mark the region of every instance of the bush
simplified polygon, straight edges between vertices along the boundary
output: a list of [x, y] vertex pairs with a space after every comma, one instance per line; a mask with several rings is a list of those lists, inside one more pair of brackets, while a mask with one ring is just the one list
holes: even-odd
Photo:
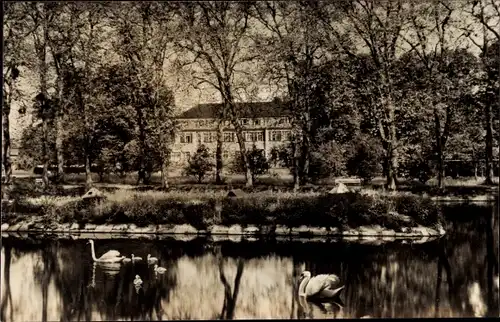
[[355, 141], [346, 165], [347, 171], [350, 175], [356, 176], [362, 179], [363, 184], [368, 184], [381, 170], [382, 151], [380, 142], [366, 135], [363, 135], [358, 138]]
[[[253, 145], [252, 149], [248, 150], [247, 154], [250, 170], [252, 177], [253, 181], [255, 181], [256, 177], [267, 173], [270, 167], [269, 161], [266, 158], [263, 150], [257, 149], [255, 145]], [[230, 167], [230, 171], [233, 173], [244, 173], [246, 169], [244, 164], [242, 158], [238, 157], [233, 159], [233, 161]]]
[[315, 148], [311, 153], [311, 157], [309, 169], [309, 177], [315, 181], [322, 178], [327, 178], [333, 176], [341, 176], [345, 174], [345, 162], [344, 151], [341, 145], [333, 141], [324, 143]]
[[434, 170], [432, 162], [432, 156], [429, 152], [424, 154], [418, 151], [410, 151], [406, 162], [402, 162], [399, 168], [402, 173], [406, 176], [412, 179], [416, 179], [424, 184], [433, 177]]
[[188, 162], [188, 164], [185, 169], [185, 174], [191, 176], [196, 176], [198, 183], [201, 183], [206, 174], [212, 170], [214, 166], [212, 162], [210, 154], [208, 148], [204, 145], [200, 145], [195, 153]]
[[[205, 229], [211, 225], [218, 224], [228, 225], [239, 224], [243, 226], [250, 225], [285, 225], [291, 227], [297, 227], [303, 225], [345, 229], [349, 227], [353, 228], [363, 225], [377, 225], [394, 229], [417, 225], [432, 226], [443, 222], [440, 207], [434, 204], [431, 200], [413, 196], [393, 197], [368, 196], [357, 193], [351, 193], [332, 195], [303, 195], [283, 194], [277, 195], [261, 193], [235, 198], [222, 198], [206, 195], [194, 199], [181, 194], [168, 194], [153, 192], [142, 193], [122, 192], [109, 197], [106, 201], [91, 203], [85, 201], [48, 197], [35, 203], [25, 202], [24, 208], [37, 212], [54, 221], [102, 224], [108, 223], [117, 224], [135, 224], [139, 226], [166, 224], [189, 224], [198, 229]], [[409, 223], [399, 216], [392, 215], [393, 210], [412, 219]], [[221, 212], [219, 218], [216, 207], [219, 203]]]

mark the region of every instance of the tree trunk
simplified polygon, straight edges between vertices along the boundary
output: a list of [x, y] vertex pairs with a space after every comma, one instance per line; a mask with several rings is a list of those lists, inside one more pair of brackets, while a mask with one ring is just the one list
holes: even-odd
[[389, 122], [387, 135], [384, 135], [384, 130], [381, 129], [382, 139], [386, 141], [387, 145], [387, 151], [386, 149], [387, 157], [387, 189], [391, 191], [396, 191], [397, 187], [395, 178], [397, 173], [398, 163], [397, 139], [396, 134], [395, 113], [393, 103], [389, 97], [386, 103], [386, 108], [388, 112], [388, 122]]
[[301, 167], [300, 167], [299, 171], [301, 178], [300, 182], [301, 181], [304, 185], [304, 183], [308, 182], [309, 177], [310, 157], [310, 144], [309, 139], [307, 136], [308, 134], [303, 132], [301, 149], [300, 150], [300, 158], [301, 162], [300, 163]]
[[145, 146], [146, 142], [145, 141], [146, 137], [145, 130], [144, 117], [143, 112], [141, 108], [138, 108], [137, 111], [139, 127], [139, 162], [138, 179], [137, 184], [146, 184], [147, 178], [146, 180], [145, 157]]
[[168, 177], [168, 169], [169, 163], [168, 156], [163, 155], [165, 156], [162, 157], [161, 176], [161, 181], [162, 189], [167, 189], [169, 188]]
[[57, 107], [56, 122], [56, 139], [55, 146], [56, 144], [57, 167], [57, 182], [61, 183], [65, 181], [64, 168], [63, 141], [62, 134], [63, 136], [63, 119], [64, 113], [63, 106], [63, 81], [60, 68], [60, 61], [55, 61], [56, 70], [57, 74], [56, 88], [58, 101]]
[[[43, 164], [43, 172], [42, 176], [43, 186], [44, 189], [47, 189], [49, 185], [48, 172], [49, 161], [48, 140], [48, 121], [46, 117], [43, 117], [42, 122], [42, 131], [44, 139], [42, 151], [43, 157], [42, 156]], [[46, 104], [45, 102], [44, 105]], [[44, 113], [46, 112], [41, 112]]]
[[2, 163], [4, 168], [5, 174], [5, 178], [3, 184], [7, 187], [11, 182], [12, 173], [11, 154], [10, 127], [9, 117], [10, 115], [10, 104], [5, 104], [5, 98], [4, 101], [4, 105], [2, 111], [2, 130], [3, 134], [2, 147]]
[[222, 119], [218, 121], [217, 134], [216, 158], [216, 169], [215, 180], [216, 184], [222, 184], [222, 180], [221, 176], [223, 165], [222, 155], [223, 143], [223, 121]]
[[488, 102], [485, 106], [485, 118], [486, 136], [485, 140], [486, 150], [486, 158], [485, 162], [486, 170], [486, 175], [485, 184], [489, 185], [493, 185], [493, 165], [492, 167], [493, 159], [493, 128], [492, 123], [491, 106]]
[[93, 183], [91, 173], [91, 162], [89, 152], [87, 147], [85, 154], [85, 167], [86, 179], [85, 188], [88, 190], [92, 188]]
[[246, 152], [246, 149], [244, 140], [242, 130], [240, 126], [237, 121], [234, 121], [233, 124], [238, 124], [234, 126], [237, 127], [236, 134], [237, 136], [240, 149], [240, 156], [244, 165], [245, 169], [245, 176], [246, 182], [245, 186], [248, 187], [252, 187], [253, 185], [252, 175], [249, 161], [248, 156]]
[[63, 140], [62, 136], [63, 128], [63, 123], [62, 116], [60, 113], [58, 116], [57, 114], [56, 125], [56, 141], [57, 167], [57, 182], [61, 183], [64, 182], [65, 178], [64, 171], [64, 165], [63, 144]]
[[49, 158], [48, 139], [48, 119], [49, 99], [47, 85], [48, 68], [46, 60], [46, 48], [48, 37], [48, 21], [47, 13], [45, 9], [45, 5], [42, 4], [41, 8], [42, 12], [42, 33], [41, 37], [35, 39], [36, 49], [39, 67], [40, 89], [41, 98], [40, 102], [42, 125], [42, 130], [44, 141], [42, 145], [43, 175], [42, 174], [43, 188], [47, 189], [49, 184], [48, 175]]
[[387, 189], [391, 191], [395, 191], [397, 188], [395, 179], [395, 175], [397, 167], [397, 151], [394, 149], [392, 144], [389, 144], [389, 151], [387, 166]]
[[[245, 168], [245, 176], [246, 182], [245, 187], [252, 187], [253, 185], [252, 175], [249, 160], [246, 149], [242, 126], [239, 124], [239, 120], [233, 116], [231, 121], [235, 129], [238, 142], [240, 149], [240, 155], [243, 164]], [[234, 103], [227, 103], [230, 105], [234, 105]], [[234, 107], [232, 107], [232, 108], [234, 112]]]
[[301, 179], [300, 172], [300, 157], [299, 142], [300, 141], [296, 140], [295, 141], [292, 146], [293, 146], [293, 161], [294, 163], [293, 168], [294, 174], [293, 172], [294, 182], [294, 189], [293, 187], [294, 192], [298, 192], [300, 188]]
[[440, 189], [444, 189], [444, 180], [445, 176], [444, 161], [442, 146], [439, 139], [438, 138], [437, 146], [438, 166], [438, 188]]

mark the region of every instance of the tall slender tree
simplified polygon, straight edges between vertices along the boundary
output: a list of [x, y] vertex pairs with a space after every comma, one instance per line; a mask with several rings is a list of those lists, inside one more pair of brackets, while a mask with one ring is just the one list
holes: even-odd
[[219, 122], [218, 128], [217, 161], [217, 173], [220, 173], [222, 147], [222, 121], [228, 120], [235, 130], [240, 150], [240, 156], [245, 167], [246, 186], [252, 186], [253, 182], [243, 134], [244, 128], [240, 122], [241, 112], [238, 107], [236, 100], [239, 77], [245, 74], [245, 64], [257, 56], [249, 51], [249, 3], [222, 1], [208, 1], [206, 2], [194, 2], [178, 4], [177, 10], [179, 21], [177, 33], [179, 37], [176, 41], [177, 47], [189, 55], [188, 62], [185, 66], [193, 66], [193, 80], [199, 85], [208, 85], [214, 89], [220, 94], [222, 101], [222, 110], [218, 111], [216, 116]]
[[[439, 188], [444, 189], [446, 144], [453, 131], [453, 126], [459, 113], [458, 109], [463, 106], [460, 102], [472, 87], [472, 77], [475, 73], [475, 58], [466, 52], [458, 50], [458, 39], [454, 39], [451, 35], [452, 14], [456, 11], [453, 2], [440, 0], [421, 3], [409, 2], [412, 9], [410, 18], [411, 22], [409, 30], [414, 37], [402, 36], [404, 40], [412, 49], [412, 57], [420, 62], [418, 67], [411, 63], [407, 71], [414, 71], [406, 75], [419, 77], [409, 82], [414, 87], [405, 92], [411, 96], [410, 92], [417, 94], [418, 99], [422, 105], [430, 107], [432, 111], [429, 116], [433, 120], [434, 134], [434, 147], [437, 160], [437, 175]], [[432, 45], [426, 40], [435, 38], [434, 48], [428, 49]]]
[[[148, 183], [151, 174], [146, 159], [148, 149], [150, 149], [148, 137], [148, 120], [158, 120], [161, 124], [161, 129], [156, 128], [158, 137], [163, 147], [160, 149], [162, 161], [162, 184], [164, 188], [168, 187], [167, 175], [169, 155], [169, 146], [172, 141], [173, 129], [172, 115], [173, 101], [172, 94], [166, 89], [164, 67], [172, 39], [171, 23], [172, 17], [172, 11], [169, 3], [139, 2], [131, 2], [126, 4], [116, 4], [110, 12], [110, 20], [114, 29], [116, 40], [114, 48], [119, 57], [125, 64], [133, 80], [130, 84], [134, 88], [129, 88], [131, 94], [130, 101], [136, 112], [138, 128], [139, 160], [138, 183]], [[154, 123], [159, 127], [159, 123]]]
[[13, 107], [15, 101], [19, 101], [20, 95], [18, 84], [22, 66], [26, 66], [27, 46], [26, 41], [34, 30], [36, 26], [30, 25], [28, 21], [28, 17], [30, 10], [25, 3], [15, 2], [3, 3], [4, 14], [3, 33], [4, 44], [3, 51], [3, 87], [2, 110], [2, 166], [5, 173], [5, 177], [2, 182], [7, 186], [11, 183], [12, 175], [11, 149], [10, 126], [10, 113]]
[[[267, 32], [269, 36], [256, 35], [256, 45], [262, 61], [262, 77], [278, 89], [283, 89], [287, 98], [292, 116], [292, 121], [296, 130], [293, 143], [294, 157], [294, 189], [298, 189], [301, 183], [306, 180], [310, 161], [310, 155], [317, 129], [315, 116], [319, 116], [318, 105], [318, 98], [322, 98], [329, 93], [327, 77], [317, 77], [322, 74], [328, 76], [323, 65], [326, 61], [325, 56], [325, 44], [320, 25], [314, 14], [315, 4], [307, 1], [291, 2], [262, 1], [254, 4], [252, 14]], [[325, 100], [320, 104], [323, 113], [328, 110], [328, 105]], [[329, 118], [321, 118], [325, 121]]]
[[464, 33], [475, 47], [480, 50], [480, 56], [483, 67], [483, 72], [477, 96], [477, 102], [483, 110], [484, 118], [486, 158], [485, 160], [486, 172], [485, 184], [493, 184], [493, 164], [494, 157], [493, 148], [494, 144], [493, 139], [494, 136], [493, 113], [500, 108], [499, 102], [498, 69], [498, 60], [493, 59], [493, 65], [491, 58], [499, 56], [500, 33], [498, 26], [500, 22], [500, 3], [496, 0], [468, 0], [463, 3], [462, 8], [462, 12], [465, 18], [473, 20], [472, 22], [462, 26]]
[[[328, 38], [336, 49], [342, 49], [349, 57], [362, 58], [361, 62], [368, 65], [373, 77], [365, 79], [359, 84], [359, 90], [366, 92], [372, 117], [379, 136], [382, 140], [386, 156], [386, 168], [387, 186], [389, 190], [395, 190], [397, 182], [397, 173], [399, 162], [399, 151], [401, 147], [400, 136], [398, 129], [397, 115], [401, 113], [401, 107], [397, 105], [401, 95], [394, 86], [395, 78], [399, 77], [394, 67], [397, 63], [401, 40], [401, 34], [408, 22], [408, 8], [403, 0], [376, 1], [372, 0], [352, 0], [354, 1], [325, 3], [327, 4], [317, 11], [318, 17], [329, 31]], [[358, 44], [357, 51], [345, 44], [346, 38]], [[340, 12], [345, 18], [339, 23], [338, 17]]]
[[48, 145], [49, 139], [49, 127], [53, 117], [54, 107], [54, 101], [49, 94], [49, 57], [48, 53], [49, 43], [49, 26], [55, 16], [53, 9], [53, 4], [32, 2], [30, 3], [32, 12], [30, 14], [33, 26], [36, 28], [33, 34], [33, 40], [37, 63], [37, 69], [39, 80], [39, 86], [38, 93], [35, 98], [35, 106], [38, 116], [42, 122], [42, 135], [44, 139], [42, 143], [43, 165], [43, 172], [42, 177], [44, 189], [48, 188], [49, 183], [48, 174], [50, 158], [49, 157], [49, 149]]

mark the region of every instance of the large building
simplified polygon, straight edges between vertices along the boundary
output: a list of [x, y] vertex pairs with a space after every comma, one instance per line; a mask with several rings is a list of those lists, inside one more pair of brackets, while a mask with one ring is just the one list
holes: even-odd
[[[254, 145], [259, 149], [263, 150], [267, 158], [269, 158], [271, 149], [289, 141], [292, 133], [292, 125], [288, 105], [280, 100], [269, 102], [236, 103], [240, 117], [239, 121], [243, 128], [243, 132], [246, 148], [250, 149]], [[222, 104], [201, 104], [184, 112], [177, 117], [179, 128], [175, 138], [171, 156], [172, 165], [179, 167], [184, 166], [200, 145], [206, 145], [215, 158], [217, 139], [217, 113], [222, 108]], [[239, 155], [239, 146], [234, 127], [226, 120], [223, 126], [223, 159], [224, 165]]]

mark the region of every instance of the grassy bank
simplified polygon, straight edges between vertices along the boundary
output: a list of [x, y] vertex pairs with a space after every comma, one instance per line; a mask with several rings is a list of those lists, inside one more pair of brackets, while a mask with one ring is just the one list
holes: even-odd
[[227, 198], [225, 191], [213, 192], [173, 192], [117, 190], [113, 192], [106, 192], [106, 200], [98, 202], [87, 202], [78, 197], [68, 197], [46, 196], [23, 199], [12, 205], [11, 213], [4, 214], [6, 220], [16, 220], [20, 215], [13, 213], [36, 213], [48, 221], [63, 223], [74, 223], [112, 224], [133, 223], [140, 226], [164, 224], [189, 224], [198, 229], [205, 229], [213, 225], [228, 225], [239, 224], [244, 227], [248, 225], [285, 225], [289, 227], [298, 227], [302, 225], [347, 229], [365, 225], [377, 225], [398, 231], [404, 227], [414, 227], [420, 225], [433, 227], [442, 222], [441, 208], [429, 199], [413, 196], [399, 196], [365, 195], [354, 193], [328, 195], [314, 192], [295, 194], [283, 192], [274, 192], [268, 191], [245, 194], [237, 198]]

